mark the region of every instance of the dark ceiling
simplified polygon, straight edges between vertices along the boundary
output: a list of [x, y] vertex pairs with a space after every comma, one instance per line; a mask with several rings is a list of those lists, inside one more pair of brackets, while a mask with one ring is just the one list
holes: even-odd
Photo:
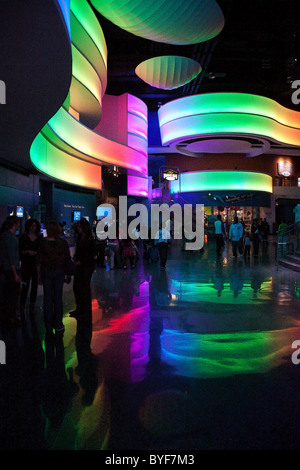
[[[145, 101], [150, 111], [156, 111], [159, 105], [182, 96], [200, 93], [223, 91], [247, 92], [270, 97], [287, 107], [300, 110], [300, 106], [293, 105], [291, 98], [292, 93], [291, 82], [300, 78], [300, 0], [218, 0], [225, 18], [224, 30], [215, 38], [197, 45], [177, 46], [159, 43], [137, 37], [117, 27], [95, 11], [104, 32], [108, 49], [108, 79], [107, 94], [119, 95], [127, 92], [139, 97]], [[7, 89], [7, 103], [0, 107], [0, 162], [32, 170], [29, 155], [30, 144], [37, 133], [60, 106], [67, 94], [71, 78], [71, 56], [66, 34], [53, 0], [2, 0], [0, 22], [0, 80], [5, 82]], [[150, 86], [136, 76], [135, 67], [144, 60], [159, 55], [181, 55], [197, 60], [203, 69], [200, 75], [188, 84], [175, 90], [165, 91]]]
[[[105, 35], [108, 49], [108, 82], [107, 93], [117, 95], [128, 91], [146, 101], [150, 110], [156, 110], [159, 102], [163, 104], [172, 99], [191, 94], [224, 91], [232, 91], [258, 94], [272, 98], [284, 105], [292, 108], [291, 95], [291, 80], [300, 79], [300, 0], [219, 0], [218, 3], [224, 13], [225, 25], [219, 36], [206, 42], [194, 45], [182, 46], [163, 44], [140, 38], [124, 31], [107, 20], [96, 12]], [[144, 60], [158, 55], [182, 55], [198, 61], [202, 67], [202, 73], [190, 83], [175, 90], [161, 90], [148, 85], [136, 76], [135, 67]]]

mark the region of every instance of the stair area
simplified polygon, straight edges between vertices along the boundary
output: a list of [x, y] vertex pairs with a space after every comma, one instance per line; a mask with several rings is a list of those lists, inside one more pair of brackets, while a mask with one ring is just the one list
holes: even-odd
[[283, 258], [281, 258], [278, 260], [278, 264], [290, 269], [291, 269], [294, 271], [300, 272], [300, 251], [296, 251], [291, 255], [287, 255]]

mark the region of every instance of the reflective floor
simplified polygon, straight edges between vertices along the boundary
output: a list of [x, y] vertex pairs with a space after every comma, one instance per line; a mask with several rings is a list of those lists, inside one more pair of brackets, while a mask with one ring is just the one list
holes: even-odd
[[29, 318], [25, 327], [0, 325], [0, 338], [6, 344], [6, 364], [0, 365], [0, 449], [65, 449], [150, 450], [255, 449], [300, 449], [300, 365], [292, 362], [292, 354], [297, 355], [291, 344], [300, 338], [300, 274], [275, 265], [273, 247], [256, 260], [232, 259], [231, 252], [225, 251], [223, 258], [216, 258], [215, 243], [211, 240], [202, 252], [182, 252], [177, 244], [170, 248], [166, 271], [160, 270], [158, 263], [144, 264], [142, 255], [134, 271], [96, 269], [92, 279], [93, 305], [93, 321], [72, 319], [68, 313], [75, 308], [72, 286], [64, 286], [65, 332], [63, 341], [45, 345], [42, 313], [42, 290], [39, 294], [35, 319]]

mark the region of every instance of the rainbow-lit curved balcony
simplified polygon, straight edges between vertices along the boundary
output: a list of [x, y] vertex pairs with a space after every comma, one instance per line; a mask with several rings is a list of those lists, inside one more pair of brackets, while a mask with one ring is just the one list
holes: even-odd
[[[294, 148], [300, 146], [300, 113], [282, 106], [273, 100], [262, 96], [242, 93], [225, 93], [221, 92], [187, 96], [170, 102], [164, 105], [159, 109], [158, 114], [162, 144], [171, 147], [184, 154], [197, 157], [203, 152], [214, 153], [220, 153], [224, 147], [224, 153], [230, 152], [230, 148], [235, 152], [245, 153], [249, 158], [269, 151], [272, 142], [286, 147]], [[250, 144], [254, 141], [255, 145]]]
[[137, 98], [128, 95], [123, 103], [125, 116], [122, 140], [109, 138], [95, 130], [101, 120], [106, 118], [103, 114], [103, 99], [107, 84], [107, 49], [105, 40], [102, 30], [92, 9], [85, 0], [71, 0], [70, 7], [70, 27], [68, 27], [68, 2], [61, 1], [61, 6], [70, 36], [72, 52], [72, 79], [68, 95], [61, 107], [41, 130], [33, 142], [30, 151], [31, 161], [38, 170], [52, 177], [69, 183], [94, 189], [101, 189], [101, 164], [118, 166], [133, 172], [148, 184], [147, 173], [147, 109], [145, 104]]

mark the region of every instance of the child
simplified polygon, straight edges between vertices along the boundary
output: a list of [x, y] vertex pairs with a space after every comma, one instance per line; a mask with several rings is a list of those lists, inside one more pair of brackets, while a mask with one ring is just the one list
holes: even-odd
[[244, 256], [246, 257], [250, 257], [250, 233], [248, 232], [245, 233], [244, 246]]

